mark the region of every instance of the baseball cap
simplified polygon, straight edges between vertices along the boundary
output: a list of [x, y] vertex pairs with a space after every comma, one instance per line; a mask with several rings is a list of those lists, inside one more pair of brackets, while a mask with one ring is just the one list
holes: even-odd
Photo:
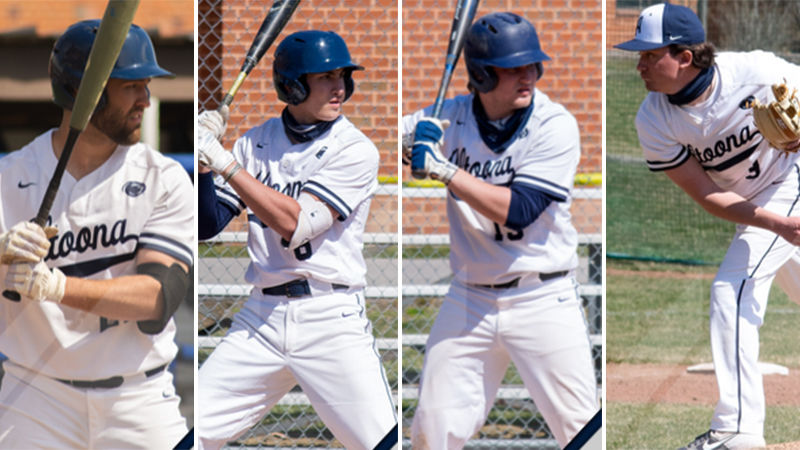
[[696, 14], [689, 8], [679, 5], [663, 3], [648, 7], [642, 11], [638, 19], [634, 39], [613, 46], [624, 50], [637, 51], [647, 51], [675, 44], [691, 45], [705, 42], [705, 33], [702, 24]]

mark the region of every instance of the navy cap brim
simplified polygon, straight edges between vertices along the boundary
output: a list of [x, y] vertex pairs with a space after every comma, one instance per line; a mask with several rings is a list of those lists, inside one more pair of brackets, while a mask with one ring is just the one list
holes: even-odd
[[643, 41], [635, 39], [633, 39], [613, 46], [614, 48], [618, 48], [623, 50], [634, 51], [645, 51], [652, 50], [665, 47], [666, 45], [663, 43], [656, 43]]

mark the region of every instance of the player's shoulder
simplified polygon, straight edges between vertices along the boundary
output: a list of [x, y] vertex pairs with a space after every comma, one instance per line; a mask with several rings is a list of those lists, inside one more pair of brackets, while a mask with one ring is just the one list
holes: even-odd
[[0, 171], [19, 170], [18, 168], [30, 166], [38, 171], [43, 159], [47, 157], [47, 151], [52, 152], [52, 134], [55, 129], [52, 129], [38, 136], [33, 140], [21, 148], [10, 152], [0, 159]]
[[333, 125], [330, 131], [330, 137], [340, 151], [353, 154], [357, 156], [377, 161], [378, 157], [378, 149], [372, 141], [364, 132], [359, 129], [346, 117], [343, 114]]
[[543, 125], [547, 123], [559, 124], [564, 126], [577, 128], [577, 120], [571, 112], [563, 105], [554, 101], [545, 93], [535, 88], [533, 97], [534, 107], [529, 122], [533, 121]]
[[281, 118], [273, 117], [249, 129], [239, 137], [239, 140], [262, 141], [268, 138], [271, 134], [283, 129], [282, 128]]
[[789, 75], [788, 71], [791, 63], [771, 52], [760, 50], [754, 50], [745, 52], [721, 52], [715, 55], [715, 62], [723, 79], [733, 84], [734, 90], [737, 85], [754, 84], [772, 84]]
[[125, 152], [125, 163], [130, 166], [142, 168], [148, 170], [156, 170], [160, 172], [186, 172], [178, 161], [151, 147], [147, 144], [141, 142], [130, 146], [121, 148]]

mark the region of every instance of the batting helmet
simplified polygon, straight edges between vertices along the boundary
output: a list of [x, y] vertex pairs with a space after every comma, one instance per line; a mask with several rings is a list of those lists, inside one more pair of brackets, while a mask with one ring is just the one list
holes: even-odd
[[[54, 100], [56, 104], [66, 109], [71, 110], [93, 44], [100, 25], [101, 20], [86, 20], [71, 25], [56, 42], [51, 53], [49, 64], [49, 72]], [[119, 56], [110, 74], [110, 78], [133, 80], [157, 77], [174, 77], [175, 75], [159, 66], [157, 62], [153, 45], [147, 33], [140, 27], [132, 24], [126, 37]], [[98, 109], [102, 108], [105, 102], [105, 92], [98, 103]]]
[[358, 65], [352, 61], [345, 42], [337, 33], [312, 30], [293, 33], [285, 38], [276, 49], [273, 64], [273, 80], [280, 100], [292, 105], [300, 104], [308, 97], [309, 89], [305, 75], [311, 73], [322, 73], [338, 69], [345, 69], [345, 101], [351, 96], [354, 90], [354, 82], [352, 78], [352, 70], [365, 70], [362, 66]]
[[489, 14], [474, 22], [469, 31], [464, 46], [464, 57], [468, 72], [469, 84], [480, 92], [488, 92], [495, 88], [497, 83], [497, 76], [492, 67], [507, 68], [519, 67], [534, 63], [537, 67], [538, 77], [542, 76], [543, 68], [541, 62], [550, 59], [541, 49], [537, 33], [533, 25], [522, 17], [512, 13], [502, 12]]

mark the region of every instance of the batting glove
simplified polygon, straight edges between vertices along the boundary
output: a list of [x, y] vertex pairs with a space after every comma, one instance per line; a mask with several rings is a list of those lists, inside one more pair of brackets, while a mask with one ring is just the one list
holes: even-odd
[[199, 163], [207, 167], [216, 173], [220, 174], [226, 182], [242, 167], [235, 160], [232, 153], [224, 149], [211, 131], [203, 127], [199, 127], [198, 159]]
[[9, 264], [12, 262], [36, 262], [41, 260], [46, 256], [51, 244], [43, 228], [36, 224], [31, 222], [20, 222], [12, 227], [8, 232], [0, 234], [0, 263]]
[[440, 120], [435, 118], [425, 117], [418, 122], [415, 128], [413, 145], [411, 153], [411, 165], [412, 175], [416, 178], [422, 178], [428, 176], [448, 184], [457, 171], [458, 167], [445, 159], [440, 150], [443, 143], [444, 130], [449, 126], [449, 120]]
[[229, 109], [227, 105], [223, 105], [219, 110], [204, 111], [199, 115], [198, 120], [199, 126], [207, 129], [212, 132], [217, 140], [221, 139], [224, 135], [226, 129], [227, 121], [229, 117]]
[[12, 290], [17, 292], [24, 297], [37, 301], [50, 301], [58, 303], [63, 299], [65, 291], [66, 277], [58, 268], [51, 269], [42, 261], [34, 263], [30, 262], [18, 262], [10, 264], [5, 281], [6, 289]]

